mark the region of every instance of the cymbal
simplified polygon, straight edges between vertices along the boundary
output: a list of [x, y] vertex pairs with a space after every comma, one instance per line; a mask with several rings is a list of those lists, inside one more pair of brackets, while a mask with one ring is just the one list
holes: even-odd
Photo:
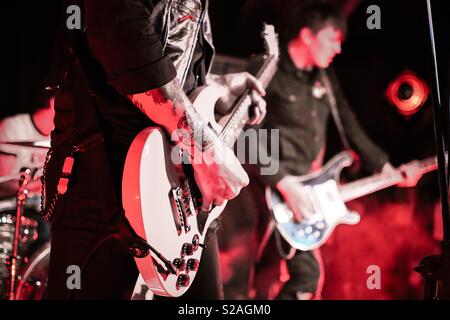
[[[4, 183], [10, 182], [14, 182], [19, 181], [22, 175], [23, 174], [19, 172], [19, 173], [12, 174], [10, 175], [0, 176], [0, 185]], [[34, 170], [35, 170], [33, 180], [39, 179], [43, 172], [43, 170], [42, 166], [38, 166], [40, 167], [32, 167], [29, 169]]]
[[18, 173], [16, 174], [4, 176], [0, 176], [0, 184], [5, 183], [3, 182], [14, 181], [18, 181], [16, 180], [20, 179], [20, 173]]
[[[20, 173], [6, 176], [0, 176], [0, 199], [5, 199], [3, 198], [11, 197], [16, 195], [19, 187], [19, 181], [21, 177]], [[27, 190], [34, 193], [41, 192], [41, 184], [42, 168], [38, 168], [38, 171], [34, 175], [34, 176], [27, 186]]]
[[42, 140], [40, 141], [16, 141], [0, 142], [0, 146], [15, 146], [25, 148], [36, 148], [49, 149], [51, 145], [50, 144], [50, 140]]
[[[0, 184], [0, 199], [3, 199], [16, 196], [18, 191], [19, 181], [17, 180], [9, 180], [11, 181], [4, 182]], [[37, 179], [34, 179], [28, 184], [26, 189], [27, 189], [29, 193], [40, 193], [42, 184], [39, 178], [35, 178]]]

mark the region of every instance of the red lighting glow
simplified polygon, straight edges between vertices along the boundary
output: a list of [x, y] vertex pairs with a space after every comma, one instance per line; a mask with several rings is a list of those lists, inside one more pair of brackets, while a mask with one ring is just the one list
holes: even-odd
[[423, 106], [427, 99], [429, 94], [429, 89], [425, 81], [421, 79], [414, 73], [409, 70], [398, 75], [388, 86], [386, 93], [387, 100], [394, 106], [396, 107], [399, 113], [405, 116], [409, 116], [415, 113]]

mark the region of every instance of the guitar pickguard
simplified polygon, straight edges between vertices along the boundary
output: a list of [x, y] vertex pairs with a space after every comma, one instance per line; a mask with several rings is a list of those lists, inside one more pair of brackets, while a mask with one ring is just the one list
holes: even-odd
[[359, 222], [359, 215], [353, 212], [349, 212], [345, 204], [340, 195], [338, 183], [336, 179], [343, 167], [351, 163], [349, 160], [349, 154], [343, 153], [332, 159], [320, 172], [298, 179], [302, 189], [301, 207], [309, 218], [304, 220], [300, 223], [294, 221], [292, 212], [288, 207], [278, 192], [269, 188], [266, 191], [266, 197], [277, 225], [277, 229], [288, 243], [295, 248], [305, 251], [314, 249], [322, 245], [328, 238], [336, 226], [343, 223], [348, 224], [355, 224]]

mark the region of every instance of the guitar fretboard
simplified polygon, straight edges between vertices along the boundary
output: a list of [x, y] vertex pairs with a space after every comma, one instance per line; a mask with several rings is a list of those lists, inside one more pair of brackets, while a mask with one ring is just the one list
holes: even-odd
[[[239, 134], [246, 124], [249, 118], [248, 112], [251, 105], [250, 91], [248, 89], [236, 103], [231, 116], [223, 128], [219, 136], [220, 141], [229, 147], [233, 146]], [[276, 71], [278, 58], [275, 56], [268, 56], [256, 77], [263, 85], [266, 88]]]
[[[397, 184], [404, 179], [400, 170], [396, 170], [393, 174], [388, 175], [384, 174], [377, 174], [352, 182], [343, 185], [339, 188], [341, 196], [344, 202], [350, 201], [358, 198]], [[423, 175], [424, 174], [437, 169], [437, 163], [436, 156], [419, 161], [415, 161], [406, 165], [412, 166]]]

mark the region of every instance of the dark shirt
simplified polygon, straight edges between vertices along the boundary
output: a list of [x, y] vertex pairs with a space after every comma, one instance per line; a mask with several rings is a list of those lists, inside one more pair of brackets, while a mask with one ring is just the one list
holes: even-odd
[[[153, 31], [150, 19], [156, 1], [144, 0], [139, 1], [127, 0], [98, 0], [94, 1], [80, 1], [87, 31], [67, 30], [67, 41], [66, 46], [70, 46], [74, 55], [68, 54], [64, 87], [64, 92], [57, 97], [56, 102], [55, 128], [54, 141], [60, 140], [59, 136], [67, 138], [72, 136], [76, 120], [76, 110], [81, 114], [80, 109], [90, 100], [89, 92], [94, 91], [100, 112], [105, 124], [111, 132], [114, 141], [124, 145], [129, 144], [135, 135], [142, 129], [153, 123], [127, 99], [125, 95], [144, 92], [161, 86], [172, 80], [176, 75], [176, 71], [171, 60], [163, 51], [159, 35]], [[84, 121], [78, 121], [77, 125], [83, 130], [93, 125], [86, 117]], [[79, 80], [84, 77], [89, 78], [89, 89], [82, 85]]]
[[[303, 175], [308, 173], [312, 164], [326, 144], [327, 124], [331, 116], [329, 102], [320, 79], [320, 72], [315, 69], [309, 72], [300, 70], [295, 67], [286, 51], [282, 56], [278, 70], [267, 90], [266, 100], [268, 112], [262, 127], [268, 129], [279, 129], [280, 139], [279, 162], [279, 171], [274, 175], [260, 176], [266, 184], [273, 186], [287, 175]], [[333, 88], [339, 113], [348, 139], [352, 148], [359, 152], [367, 168], [372, 171], [378, 171], [388, 160], [388, 156], [368, 138], [360, 126], [354, 114], [351, 110], [340, 88], [334, 72], [330, 68], [326, 71]], [[315, 87], [316, 95], [312, 94]]]
[[152, 11], [158, 1], [146, 0], [98, 0], [94, 1], [84, 1], [85, 7], [85, 15], [89, 46], [93, 55], [102, 65], [108, 76], [108, 83], [116, 89], [121, 95], [140, 93], [163, 85], [175, 77], [176, 71], [169, 57], [164, 53], [160, 39], [160, 35], [155, 32], [151, 19]]

